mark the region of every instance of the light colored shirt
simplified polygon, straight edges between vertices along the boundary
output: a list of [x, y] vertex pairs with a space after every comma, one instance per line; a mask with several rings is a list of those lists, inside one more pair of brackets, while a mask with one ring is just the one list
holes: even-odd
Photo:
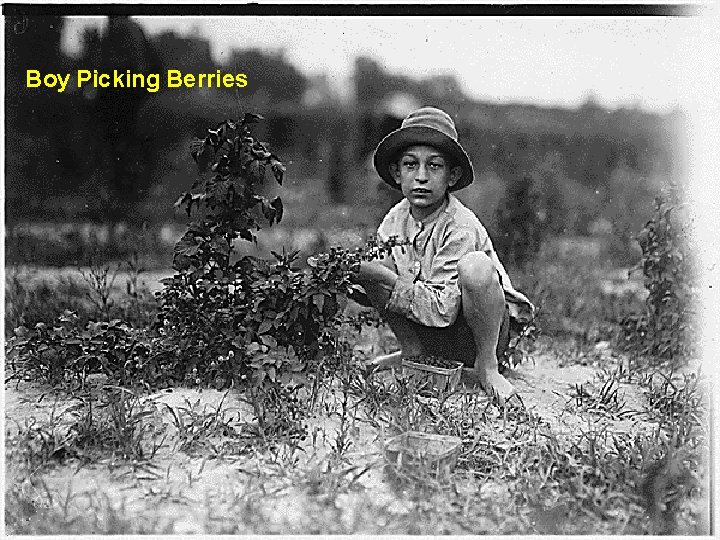
[[494, 264], [500, 276], [511, 317], [523, 322], [531, 321], [535, 307], [524, 295], [514, 289], [508, 276], [494, 249], [488, 233], [475, 214], [461, 203], [454, 195], [449, 194], [448, 199], [436, 212], [421, 221], [413, 218], [408, 200], [404, 199], [390, 210], [379, 226], [377, 234], [379, 240], [386, 241], [393, 235], [399, 240], [409, 239], [411, 244], [392, 248], [391, 256], [384, 262], [399, 275], [387, 306], [388, 310], [399, 313], [423, 325], [433, 327], [445, 327], [454, 324], [461, 309], [461, 294], [458, 283], [458, 261], [467, 253], [478, 251], [484, 252]]

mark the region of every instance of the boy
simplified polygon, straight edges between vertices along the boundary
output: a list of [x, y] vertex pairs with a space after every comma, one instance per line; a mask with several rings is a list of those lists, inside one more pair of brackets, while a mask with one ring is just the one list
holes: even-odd
[[378, 229], [378, 239], [385, 241], [391, 236], [412, 241], [410, 246], [393, 248], [390, 256], [378, 262], [362, 262], [356, 280], [365, 290], [368, 298], [392, 329], [400, 344], [401, 351], [375, 359], [371, 365], [384, 366], [398, 363], [402, 357], [417, 355], [433, 355], [461, 361], [470, 369], [465, 372], [502, 404], [513, 394], [513, 387], [498, 371], [498, 357], [507, 348], [509, 316], [525, 323], [533, 318], [534, 307], [526, 297], [514, 289], [494, 250], [488, 234], [473, 212], [466, 208], [451, 192], [464, 188], [474, 181], [473, 167], [458, 139], [453, 119], [441, 109], [426, 107], [408, 114], [399, 129], [385, 136], [374, 152], [374, 166], [383, 180], [403, 193], [404, 199], [388, 212]]

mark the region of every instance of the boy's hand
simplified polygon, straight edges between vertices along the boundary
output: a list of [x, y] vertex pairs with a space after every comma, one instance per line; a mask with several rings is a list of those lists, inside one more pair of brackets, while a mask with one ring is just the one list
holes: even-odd
[[[373, 261], [358, 261], [352, 265], [351, 274], [351, 279], [353, 282], [360, 283], [364, 281], [371, 281], [378, 282], [394, 286], [397, 276], [395, 273], [382, 263]], [[311, 267], [315, 268], [321, 262], [325, 262], [329, 261], [329, 257], [326, 253], [315, 256], [311, 256], [307, 258], [307, 264]]]

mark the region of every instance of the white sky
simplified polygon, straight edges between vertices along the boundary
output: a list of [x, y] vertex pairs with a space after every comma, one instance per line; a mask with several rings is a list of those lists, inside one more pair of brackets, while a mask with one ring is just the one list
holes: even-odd
[[[583, 102], [591, 91], [605, 106], [639, 105], [651, 110], [666, 111], [676, 105], [693, 107], [694, 91], [687, 73], [688, 60], [708, 52], [696, 41], [697, 31], [705, 22], [703, 18], [667, 17], [516, 17], [186, 17], [155, 17], [135, 17], [151, 35], [171, 28], [181, 35], [197, 32], [210, 40], [214, 57], [218, 61], [232, 48], [256, 47], [285, 50], [286, 57], [306, 73], [328, 73], [338, 89], [347, 89], [355, 57], [363, 53], [374, 57], [389, 70], [420, 76], [447, 72], [456, 74], [465, 92], [477, 98], [504, 102], [521, 101], [539, 104], [575, 106]], [[75, 18], [69, 20], [64, 43], [70, 53], [77, 48], [80, 29], [87, 25], [102, 25], [103, 18]]]

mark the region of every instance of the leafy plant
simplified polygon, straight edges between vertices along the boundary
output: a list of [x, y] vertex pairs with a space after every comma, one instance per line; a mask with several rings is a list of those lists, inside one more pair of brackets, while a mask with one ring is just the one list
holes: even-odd
[[687, 447], [696, 448], [705, 436], [704, 430], [707, 406], [705, 398], [699, 386], [700, 377], [697, 373], [683, 374], [682, 379], [670, 373], [664, 373], [656, 371], [651, 374], [643, 384], [647, 400], [647, 412], [650, 418], [659, 422], [662, 427], [670, 432], [669, 441], [675, 447]]
[[226, 394], [215, 409], [211, 411], [206, 411], [206, 406], [200, 407], [200, 399], [193, 404], [186, 398], [186, 406], [175, 408], [165, 405], [166, 410], [170, 413], [172, 423], [176, 432], [175, 448], [192, 456], [198, 455], [203, 451], [212, 451], [216, 456], [220, 453], [219, 446], [213, 439], [221, 435], [227, 437], [234, 434], [234, 430], [222, 409]]
[[282, 220], [283, 206], [280, 197], [270, 200], [256, 192], [270, 170], [276, 183], [282, 183], [285, 168], [277, 157], [251, 135], [250, 127], [261, 117], [247, 113], [241, 122], [223, 121], [203, 139], [193, 143], [192, 154], [202, 178], [192, 186], [200, 191], [183, 194], [176, 203], [195, 218], [176, 246], [174, 260], [175, 276], [164, 281], [166, 288], [160, 295], [159, 329], [164, 350], [183, 357], [188, 366], [198, 373], [198, 382], [213, 383], [219, 378], [224, 386], [232, 383], [269, 389], [295, 381], [303, 385], [307, 363], [323, 357], [322, 350], [332, 342], [332, 335], [340, 322], [337, 317], [352, 290], [351, 276], [360, 260], [379, 256], [391, 247], [372, 241], [362, 250], [333, 249], [319, 257], [309, 270], [303, 271], [296, 265], [299, 252], [272, 252], [274, 261], [247, 256], [234, 260], [234, 242], [238, 239], [256, 241], [256, 231]]
[[144, 258], [137, 250], [134, 250], [123, 265], [129, 274], [125, 282], [125, 292], [126, 298], [121, 304], [124, 320], [131, 322], [134, 327], [144, 327], [151, 326], [155, 320], [157, 315], [157, 301], [154, 295], [140, 286], [139, 282], [141, 274], [145, 272], [146, 268]]
[[523, 324], [511, 318], [509, 328], [509, 342], [507, 347], [499, 359], [499, 369], [502, 374], [507, 368], [513, 369], [522, 362], [524, 358], [528, 356], [528, 351], [533, 345], [538, 335], [538, 330], [534, 320]]
[[110, 264], [103, 264], [91, 257], [89, 270], [85, 270], [81, 267], [77, 269], [90, 288], [88, 296], [95, 306], [97, 311], [103, 318], [106, 322], [110, 320], [110, 311], [114, 303], [111, 294], [113, 286], [120, 268], [119, 266], [112, 270]]
[[694, 304], [697, 300], [694, 288], [695, 272], [691, 254], [692, 246], [689, 231], [679, 221], [687, 206], [681, 202], [678, 188], [673, 186], [656, 199], [653, 214], [637, 238], [643, 253], [640, 265], [643, 272], [645, 286], [649, 293], [646, 303], [646, 314], [630, 315], [623, 320], [624, 342], [626, 349], [632, 350], [664, 360], [685, 360], [697, 355], [696, 338], [693, 327]]
[[571, 387], [571, 397], [576, 408], [600, 415], [607, 415], [611, 417], [622, 417], [624, 412], [625, 402], [619, 392], [619, 386], [618, 381], [614, 376], [602, 381], [602, 386], [597, 386], [590, 384], [576, 384]]
[[59, 385], [68, 385], [73, 388], [84, 388], [87, 376], [91, 374], [105, 374], [115, 383], [124, 386], [154, 387], [160, 382], [167, 367], [160, 362], [162, 357], [154, 353], [156, 341], [149, 337], [145, 331], [132, 328], [118, 319], [107, 322], [90, 322], [84, 327], [78, 325], [76, 313], [67, 311], [50, 324], [38, 322], [32, 330], [22, 326], [15, 330], [15, 335], [10, 341], [8, 360], [9, 374], [8, 380], [24, 380]]

